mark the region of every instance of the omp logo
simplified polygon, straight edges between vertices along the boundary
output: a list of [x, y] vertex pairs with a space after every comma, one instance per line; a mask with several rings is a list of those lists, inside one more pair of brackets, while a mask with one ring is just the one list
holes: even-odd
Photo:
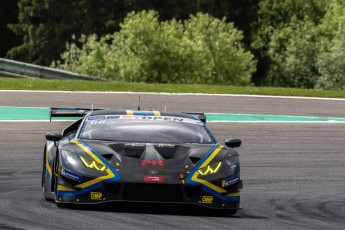
[[93, 200], [102, 200], [102, 193], [100, 192], [90, 192], [90, 199]]
[[207, 204], [212, 204], [213, 202], [213, 196], [203, 196], [202, 199], [202, 203]]

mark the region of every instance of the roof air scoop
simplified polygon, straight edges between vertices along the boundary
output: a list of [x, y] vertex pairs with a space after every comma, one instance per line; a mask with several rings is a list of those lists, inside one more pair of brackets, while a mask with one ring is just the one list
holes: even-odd
[[140, 158], [142, 160], [152, 160], [163, 161], [164, 159], [159, 153], [154, 146], [150, 144], [146, 144], [146, 147], [143, 153]]

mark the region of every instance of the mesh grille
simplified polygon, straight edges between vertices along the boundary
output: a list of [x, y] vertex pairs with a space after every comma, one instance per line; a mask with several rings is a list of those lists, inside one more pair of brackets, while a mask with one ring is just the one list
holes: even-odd
[[172, 185], [152, 184], [126, 184], [123, 193], [123, 197], [121, 197], [125, 200], [140, 201], [151, 201], [172, 202], [181, 202], [183, 201], [183, 197], [182, 190], [180, 185]]

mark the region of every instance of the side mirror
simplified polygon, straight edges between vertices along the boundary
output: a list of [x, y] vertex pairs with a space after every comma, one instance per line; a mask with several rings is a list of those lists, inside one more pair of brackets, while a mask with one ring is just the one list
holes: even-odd
[[242, 143], [243, 142], [239, 139], [226, 139], [225, 141], [225, 145], [228, 147], [233, 148], [240, 147]]
[[57, 133], [47, 132], [45, 136], [46, 138], [46, 140], [56, 142], [60, 141], [62, 138], [63, 137], [61, 133]]

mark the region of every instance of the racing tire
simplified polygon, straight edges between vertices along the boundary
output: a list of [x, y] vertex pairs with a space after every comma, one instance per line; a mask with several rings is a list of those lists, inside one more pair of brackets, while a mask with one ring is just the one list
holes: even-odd
[[238, 210], [236, 209], [226, 209], [222, 210], [215, 210], [213, 214], [219, 216], [227, 217], [236, 215]]
[[54, 202], [54, 199], [50, 196], [47, 194], [46, 185], [47, 187], [46, 176], [46, 164], [45, 166], [46, 159], [45, 150], [46, 152], [46, 147], [45, 145], [44, 152], [43, 163], [42, 180], [42, 184], [41, 182], [43, 192], [43, 196], [45, 200], [50, 202]]
[[58, 162], [58, 158], [57, 158], [58, 156], [57, 155], [54, 159], [53, 164], [52, 176], [51, 187], [54, 192], [54, 199], [57, 206], [60, 207], [60, 205], [57, 201], [56, 203], [57, 197], [57, 191], [58, 183], [57, 184], [58, 177], [57, 179], [58, 175], [58, 168], [59, 166], [57, 162]]
[[43, 185], [42, 183], [43, 195], [45, 200], [50, 202], [54, 202], [54, 199], [48, 196], [46, 189], [46, 178], [44, 174], [43, 176]]
[[231, 216], [236, 215], [238, 210], [236, 209], [229, 209], [231, 210], [227, 210], [226, 213], [227, 215]]

